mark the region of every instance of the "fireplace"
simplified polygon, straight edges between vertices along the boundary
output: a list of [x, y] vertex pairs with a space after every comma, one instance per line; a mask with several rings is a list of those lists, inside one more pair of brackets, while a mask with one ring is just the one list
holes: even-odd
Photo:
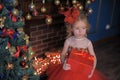
[[35, 54], [40, 55], [44, 54], [44, 53], [54, 49], [63, 47], [63, 45], [66, 35], [66, 29], [64, 25], [63, 18], [63, 16], [61, 15], [54, 15], [53, 18], [53, 23], [51, 25], [47, 25], [45, 22], [45, 18], [40, 16], [35, 18], [35, 17], [31, 20], [30, 21], [26, 21], [25, 29], [24, 29], [25, 31], [30, 37], [31, 44], [35, 52]]

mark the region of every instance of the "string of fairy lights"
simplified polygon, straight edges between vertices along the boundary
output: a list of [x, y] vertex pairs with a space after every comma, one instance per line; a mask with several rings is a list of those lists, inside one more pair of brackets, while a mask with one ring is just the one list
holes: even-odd
[[41, 58], [34, 57], [33, 63], [32, 64], [35, 69], [37, 73], [37, 74], [41, 75], [48, 69], [49, 65], [61, 64], [59, 63], [61, 63], [60, 60], [60, 53], [62, 52], [58, 51], [56, 52], [47, 52], [45, 53], [46, 57], [45, 59]]

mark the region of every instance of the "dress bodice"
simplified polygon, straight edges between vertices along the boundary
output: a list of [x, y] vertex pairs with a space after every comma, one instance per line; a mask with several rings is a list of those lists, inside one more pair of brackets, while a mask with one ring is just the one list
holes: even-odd
[[79, 39], [74, 37], [75, 36], [73, 36], [69, 37], [66, 41], [67, 45], [69, 45], [71, 47], [80, 49], [83, 48], [88, 48], [88, 47], [91, 43], [91, 42], [88, 38], [84, 37]]
[[77, 61], [81, 63], [84, 63], [89, 65], [93, 65], [94, 57], [93, 56], [89, 54], [88, 50], [85, 48], [81, 48], [79, 49], [75, 48], [71, 48], [71, 50], [69, 54], [69, 59], [72, 59]]

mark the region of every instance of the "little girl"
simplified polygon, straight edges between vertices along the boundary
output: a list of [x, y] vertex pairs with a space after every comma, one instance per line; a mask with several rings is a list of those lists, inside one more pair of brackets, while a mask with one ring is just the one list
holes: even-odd
[[62, 53], [61, 54], [61, 59], [60, 57], [62, 64], [55, 68], [53, 72], [49, 75], [48, 76], [48, 80], [108, 80], [104, 75], [99, 72], [100, 71], [95, 70], [97, 60], [95, 54], [92, 43], [87, 37], [87, 32], [89, 28], [90, 27], [86, 17], [85, 17], [81, 15], [81, 16], [78, 17], [74, 23], [71, 26], [67, 26], [69, 27], [68, 29], [69, 35], [67, 39], [65, 41]]

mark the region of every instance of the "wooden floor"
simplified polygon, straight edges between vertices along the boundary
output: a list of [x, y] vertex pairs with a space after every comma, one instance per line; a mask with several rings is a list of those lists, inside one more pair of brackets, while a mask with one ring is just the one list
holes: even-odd
[[96, 45], [94, 46], [97, 58], [98, 59], [97, 68], [98, 69], [103, 73], [111, 79], [109, 80], [120, 80], [120, 37], [115, 38], [117, 37], [113, 38], [112, 38], [108, 40], [103, 42], [103, 43], [98, 44], [100, 45]]

